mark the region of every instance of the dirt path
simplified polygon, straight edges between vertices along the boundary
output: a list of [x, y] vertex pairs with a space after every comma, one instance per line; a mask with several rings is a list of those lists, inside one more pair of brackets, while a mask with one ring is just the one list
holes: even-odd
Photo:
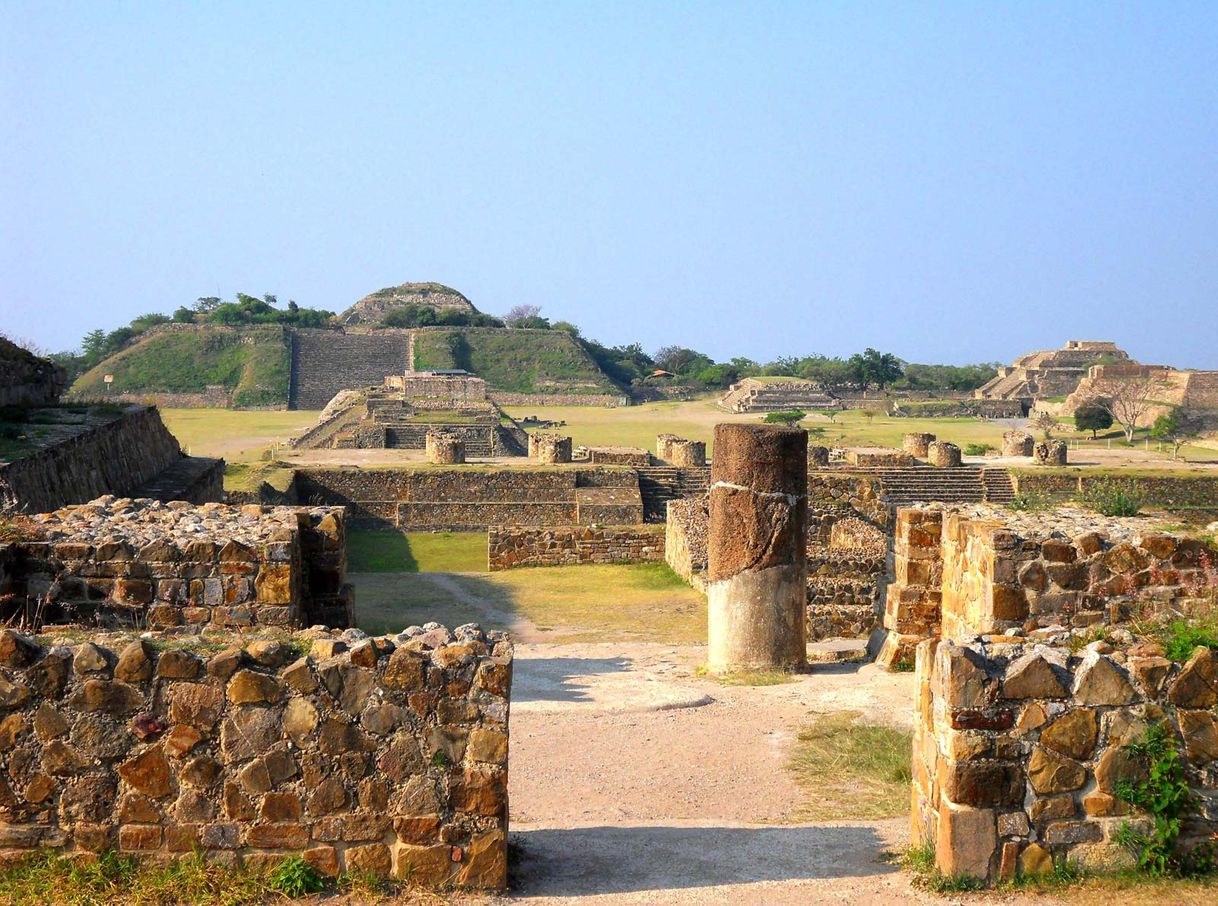
[[882, 855], [905, 846], [907, 820], [807, 825], [782, 823], [802, 795], [784, 768], [793, 734], [815, 712], [856, 709], [875, 721], [909, 724], [912, 678], [857, 665], [823, 666], [794, 683], [767, 687], [728, 687], [694, 674], [705, 650], [636, 643], [542, 645], [521, 643], [517, 648], [512, 710], [511, 832], [518, 851], [513, 901], [557, 903], [768, 903], [925, 901]]

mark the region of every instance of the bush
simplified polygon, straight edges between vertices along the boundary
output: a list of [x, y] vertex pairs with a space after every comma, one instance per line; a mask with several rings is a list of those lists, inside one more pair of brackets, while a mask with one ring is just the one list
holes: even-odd
[[972, 456], [982, 456], [994, 450], [994, 446], [982, 443], [968, 443], [963, 450], [964, 454]]
[[1218, 626], [1177, 620], [1165, 625], [1160, 636], [1166, 657], [1177, 662], [1186, 662], [1197, 647], [1205, 647], [1218, 651]]
[[296, 898], [321, 891], [324, 886], [324, 880], [314, 866], [299, 856], [292, 856], [280, 863], [271, 873], [268, 878], [268, 885], [277, 892], [289, 898]]
[[1128, 482], [1110, 481], [1101, 481], [1090, 484], [1079, 497], [1080, 502], [1103, 515], [1113, 517], [1129, 517], [1138, 515], [1145, 502], [1145, 496], [1136, 486]]
[[764, 422], [768, 424], [780, 424], [792, 426], [803, 420], [808, 413], [800, 410], [789, 410], [769, 413], [764, 417]]

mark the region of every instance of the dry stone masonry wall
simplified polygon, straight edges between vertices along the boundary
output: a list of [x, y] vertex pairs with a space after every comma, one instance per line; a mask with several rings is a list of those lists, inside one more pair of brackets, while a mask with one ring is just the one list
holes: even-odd
[[665, 532], [658, 526], [601, 527], [566, 526], [542, 528], [532, 528], [516, 526], [493, 526], [488, 530], [489, 570], [496, 571], [520, 567], [655, 562], [665, 560]]
[[329, 876], [360, 871], [428, 884], [500, 889], [506, 886], [508, 714], [513, 650], [504, 636], [464, 625], [454, 633], [430, 623], [390, 637], [370, 638], [355, 631], [338, 638], [322, 629], [251, 641], [229, 636], [103, 637], [83, 643], [50, 637], [44, 643], [6, 630], [0, 633], [0, 737], [0, 808], [6, 857], [48, 848], [72, 855], [116, 850], [152, 860], [201, 852], [207, 859], [264, 870], [298, 854]]
[[528, 454], [530, 458], [544, 464], [563, 464], [572, 462], [572, 437], [553, 433], [531, 433], [528, 440]]
[[105, 498], [34, 517], [19, 526], [24, 537], [7, 545], [8, 617], [38, 608], [42, 618], [52, 623], [97, 621], [155, 627], [352, 625], [352, 589], [346, 584], [345, 519], [343, 508], [189, 506], [184, 503]]
[[927, 637], [961, 639], [984, 633], [1062, 626], [1078, 628], [1126, 623], [1150, 602], [1160, 607], [1194, 596], [1206, 582], [1205, 565], [1212, 555], [1200, 541], [1149, 530], [1143, 520], [1099, 517], [1087, 512], [1062, 508], [1050, 514], [1015, 514], [984, 507], [944, 507], [934, 505], [899, 509], [895, 534], [894, 584], [887, 591], [884, 622], [888, 635], [879, 659], [886, 665], [911, 661], [915, 644]]
[[0, 507], [30, 512], [45, 512], [107, 494], [135, 494], [174, 467], [181, 470], [180, 488], [166, 487], [165, 495], [198, 503], [218, 499], [222, 490], [223, 460], [186, 457], [179, 444], [165, 426], [156, 407], [138, 407], [112, 421], [8, 463], [0, 464]]
[[64, 370], [50, 361], [39, 357], [0, 335], [0, 406], [37, 406], [54, 404], [58, 401], [66, 385], [66, 374]]
[[1020, 638], [958, 642], [926, 640], [918, 645], [916, 659], [917, 716], [913, 748], [913, 843], [933, 845], [938, 869], [946, 875], [1000, 880], [1052, 871], [1055, 860], [1070, 860], [1090, 869], [1131, 868], [1134, 857], [1118, 840], [1124, 825], [1146, 834], [1152, 821], [1120, 799], [1119, 782], [1146, 782], [1149, 763], [1126, 747], [1143, 740], [1152, 725], [1161, 724], [1180, 750], [1186, 779], [1203, 804], [1199, 813], [1185, 818], [1180, 841], [1185, 852], [1207, 842], [1218, 828], [1218, 719], [1218, 653], [1198, 647], [1184, 664], [1167, 661], [1158, 645], [1134, 642], [1127, 633], [1117, 648], [1100, 641], [1076, 652]]

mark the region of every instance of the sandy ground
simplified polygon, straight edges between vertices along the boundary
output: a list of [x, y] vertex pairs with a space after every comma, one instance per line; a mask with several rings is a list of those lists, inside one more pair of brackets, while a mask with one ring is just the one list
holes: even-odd
[[515, 860], [512, 902], [579, 903], [693, 903], [920, 902], [926, 900], [883, 855], [906, 845], [908, 820], [808, 825], [782, 823], [801, 795], [784, 767], [794, 732], [816, 712], [857, 709], [876, 721], [909, 724], [912, 677], [857, 664], [822, 665], [794, 683], [765, 687], [726, 687], [695, 674], [705, 649], [636, 643], [604, 643], [573, 645], [518, 645], [512, 709], [511, 818]]

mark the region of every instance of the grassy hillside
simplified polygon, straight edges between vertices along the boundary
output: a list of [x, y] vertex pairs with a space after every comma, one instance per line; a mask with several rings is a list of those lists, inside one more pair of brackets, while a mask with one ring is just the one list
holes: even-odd
[[240, 407], [269, 406], [286, 403], [290, 374], [290, 355], [283, 328], [271, 327], [236, 330], [207, 326], [183, 331], [153, 333], [104, 361], [78, 378], [70, 390], [77, 396], [101, 396], [107, 393], [103, 375], [114, 375], [110, 393], [202, 393], [209, 385], [219, 385], [234, 394], [234, 405]]
[[569, 393], [598, 394], [619, 392], [582, 347], [567, 333], [560, 331], [483, 328], [429, 328], [417, 331], [415, 342], [415, 367], [420, 370], [462, 368], [484, 378], [492, 389], [524, 393]]

